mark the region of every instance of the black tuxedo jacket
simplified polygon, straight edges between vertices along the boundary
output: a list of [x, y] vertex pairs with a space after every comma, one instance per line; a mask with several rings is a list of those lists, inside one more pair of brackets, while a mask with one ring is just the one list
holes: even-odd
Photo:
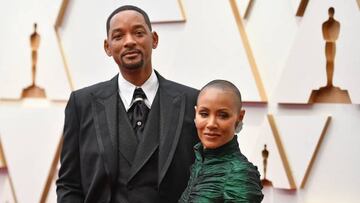
[[[111, 80], [75, 91], [71, 95], [65, 111], [65, 120], [63, 136], [63, 145], [61, 155], [61, 165], [57, 182], [56, 180], [58, 202], [65, 203], [87, 202], [91, 203], [110, 202], [115, 192], [114, 185], [117, 179], [119, 163], [119, 151], [125, 157], [134, 157], [135, 150], [130, 147], [118, 148], [118, 142], [131, 143], [132, 139], [128, 140], [124, 134], [133, 132], [125, 126], [123, 122], [128, 122], [128, 117], [117, 117], [118, 82], [118, 75]], [[160, 129], [157, 148], [158, 152], [158, 191], [161, 202], [167, 203], [176, 202], [185, 188], [189, 177], [189, 168], [194, 160], [193, 147], [198, 141], [194, 120], [194, 109], [198, 92], [194, 89], [165, 79], [156, 72], [159, 82], [159, 94], [160, 112], [159, 125]], [[130, 179], [134, 177], [147, 159], [135, 159], [133, 163], [136, 167], [130, 173]]]

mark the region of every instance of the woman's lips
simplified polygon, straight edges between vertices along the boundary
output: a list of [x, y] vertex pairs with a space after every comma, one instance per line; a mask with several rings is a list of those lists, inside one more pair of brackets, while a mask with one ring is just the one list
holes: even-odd
[[218, 137], [221, 136], [217, 133], [204, 133], [204, 136], [209, 137]]

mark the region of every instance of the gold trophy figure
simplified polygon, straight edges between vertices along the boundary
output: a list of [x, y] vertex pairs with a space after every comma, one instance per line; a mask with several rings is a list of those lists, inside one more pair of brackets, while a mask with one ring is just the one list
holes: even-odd
[[334, 62], [336, 51], [336, 40], [338, 39], [340, 31], [340, 23], [336, 20], [334, 18], [335, 9], [331, 6], [328, 11], [329, 18], [322, 25], [322, 32], [325, 43], [326, 70], [327, 82], [325, 86], [317, 90], [313, 90], [310, 97], [308, 102], [311, 103], [321, 102], [328, 103], [351, 103], [351, 100], [347, 90], [341, 90], [340, 88], [333, 85], [334, 66]]
[[334, 12], [335, 12], [333, 7], [330, 7], [328, 11], [329, 19], [322, 24], [322, 31], [324, 40], [326, 41], [325, 46], [326, 66], [327, 79], [327, 83], [326, 87], [333, 87], [333, 82], [334, 64], [334, 60], [336, 52], [336, 40], [338, 39], [340, 30], [340, 23], [336, 20], [334, 18]]
[[263, 163], [263, 171], [264, 177], [261, 181], [262, 185], [265, 186], [272, 186], [272, 182], [266, 178], [267, 166], [267, 162], [269, 155], [269, 151], [267, 150], [267, 146], [265, 143], [264, 148], [262, 151]]
[[24, 89], [23, 90], [22, 94], [22, 98], [31, 97], [41, 98], [45, 98], [46, 96], [45, 91], [44, 89], [37, 86], [36, 83], [37, 62], [38, 56], [38, 51], [40, 43], [40, 36], [37, 32], [37, 25], [38, 24], [34, 23], [34, 31], [30, 36], [31, 55], [32, 63], [32, 84], [28, 87]]

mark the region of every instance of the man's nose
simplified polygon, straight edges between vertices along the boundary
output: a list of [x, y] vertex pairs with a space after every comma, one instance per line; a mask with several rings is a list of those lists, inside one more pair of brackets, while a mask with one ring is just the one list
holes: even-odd
[[129, 34], [125, 36], [125, 47], [132, 47], [136, 45], [136, 42], [134, 38], [131, 34]]

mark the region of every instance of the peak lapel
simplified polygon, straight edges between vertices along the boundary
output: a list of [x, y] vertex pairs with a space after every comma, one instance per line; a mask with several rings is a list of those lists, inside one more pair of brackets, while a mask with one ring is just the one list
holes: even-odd
[[170, 89], [164, 88], [160, 90], [160, 106], [163, 108], [160, 108], [160, 132], [159, 155], [159, 178], [158, 182], [159, 186], [164, 177], [167, 170], [173, 158], [181, 132], [184, 117], [185, 109], [185, 100], [184, 95], [180, 94], [174, 94]]
[[105, 163], [105, 169], [111, 178], [115, 179], [116, 175], [117, 163], [118, 158], [117, 157], [116, 148], [117, 150], [116, 121], [117, 121], [116, 114], [117, 95], [114, 94], [105, 99], [96, 98], [92, 103], [92, 106], [94, 118], [94, 122], [99, 149]]

